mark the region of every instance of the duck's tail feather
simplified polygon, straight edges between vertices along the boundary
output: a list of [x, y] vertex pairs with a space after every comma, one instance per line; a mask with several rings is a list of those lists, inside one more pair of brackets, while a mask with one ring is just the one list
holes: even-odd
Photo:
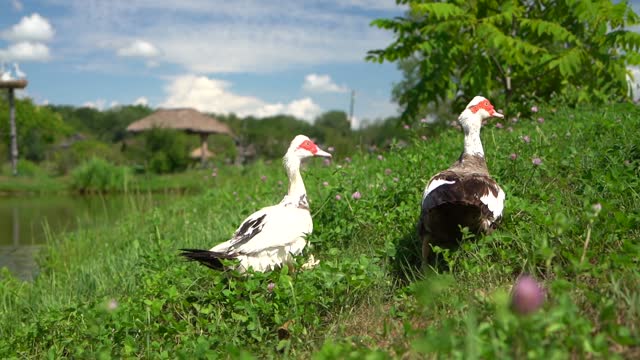
[[192, 249], [179, 249], [183, 252], [180, 255], [184, 257], [190, 261], [196, 261], [212, 269], [217, 270], [221, 270], [224, 268], [224, 264], [222, 263], [221, 259], [233, 259], [233, 257], [223, 253], [208, 251], [210, 250]]

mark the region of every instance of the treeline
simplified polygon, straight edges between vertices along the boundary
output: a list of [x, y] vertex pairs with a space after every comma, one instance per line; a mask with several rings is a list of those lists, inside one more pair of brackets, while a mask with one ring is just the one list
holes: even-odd
[[[127, 132], [126, 127], [131, 123], [152, 113], [154, 109], [139, 105], [120, 106], [102, 111], [93, 108], [62, 105], [37, 106], [29, 99], [19, 99], [16, 105], [19, 151], [22, 167], [28, 167], [33, 165], [43, 168], [52, 175], [65, 175], [81, 164], [94, 157], [106, 160], [116, 165], [127, 165], [140, 172], [151, 171], [157, 173], [177, 172], [198, 164], [197, 159], [189, 159], [189, 153], [199, 146], [199, 137], [177, 131], [156, 129], [135, 136]], [[241, 150], [245, 163], [260, 159], [279, 159], [295, 134], [306, 134], [324, 146], [333, 148], [334, 155], [339, 158], [350, 156], [357, 151], [379, 151], [388, 147], [394, 142], [406, 143], [412, 131], [419, 131], [430, 137], [435, 129], [405, 124], [397, 117], [378, 119], [359, 129], [352, 129], [346, 113], [342, 111], [328, 111], [317, 117], [312, 123], [287, 115], [281, 115], [264, 118], [247, 117], [241, 118], [234, 115], [209, 115], [228, 124], [235, 136], [217, 135], [209, 137], [209, 148], [215, 155], [211, 162], [218, 165], [235, 163]], [[4, 160], [3, 173], [7, 173], [10, 141], [9, 135], [8, 104], [3, 98], [0, 102], [0, 158]]]

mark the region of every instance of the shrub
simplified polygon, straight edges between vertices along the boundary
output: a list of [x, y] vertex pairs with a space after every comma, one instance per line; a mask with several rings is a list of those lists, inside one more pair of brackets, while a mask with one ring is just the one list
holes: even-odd
[[113, 190], [126, 190], [131, 170], [127, 167], [114, 165], [101, 158], [93, 158], [80, 166], [72, 172], [72, 188], [83, 193], [102, 192]]

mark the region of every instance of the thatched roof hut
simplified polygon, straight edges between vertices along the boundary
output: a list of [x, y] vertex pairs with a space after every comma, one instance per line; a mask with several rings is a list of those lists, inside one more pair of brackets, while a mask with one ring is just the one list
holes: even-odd
[[189, 133], [200, 134], [201, 138], [200, 157], [203, 163], [204, 163], [208, 153], [206, 140], [209, 134], [215, 133], [228, 135], [234, 137], [233, 133], [227, 125], [209, 116], [205, 115], [194, 109], [190, 108], [180, 108], [178, 109], [161, 109], [146, 117], [134, 122], [127, 127], [127, 131], [134, 133], [149, 130], [155, 128], [161, 128], [181, 130]]
[[[190, 153], [189, 157], [193, 159], [202, 159], [203, 155], [202, 154], [202, 147], [198, 147], [198, 148], [193, 149]], [[205, 149], [204, 158], [210, 158], [214, 156], [215, 154], [207, 149]]]
[[180, 108], [178, 109], [160, 109], [148, 116], [134, 122], [127, 127], [127, 131], [134, 132], [139, 132], [149, 130], [153, 128], [164, 128], [182, 130], [191, 133], [205, 133], [209, 134], [214, 133], [227, 134], [233, 137], [233, 133], [227, 125], [214, 118], [203, 114], [192, 108]]

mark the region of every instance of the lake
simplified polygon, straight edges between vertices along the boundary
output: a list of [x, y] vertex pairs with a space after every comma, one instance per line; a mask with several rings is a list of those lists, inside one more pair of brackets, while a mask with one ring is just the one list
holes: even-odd
[[6, 267], [17, 277], [24, 280], [31, 280], [37, 273], [36, 257], [38, 252], [46, 243], [49, 237], [72, 231], [80, 226], [84, 228], [111, 224], [135, 209], [144, 211], [169, 202], [185, 196], [177, 193], [153, 193], [155, 194], [121, 195], [100, 195], [84, 196], [60, 195], [5, 197], [0, 197], [0, 268]]

